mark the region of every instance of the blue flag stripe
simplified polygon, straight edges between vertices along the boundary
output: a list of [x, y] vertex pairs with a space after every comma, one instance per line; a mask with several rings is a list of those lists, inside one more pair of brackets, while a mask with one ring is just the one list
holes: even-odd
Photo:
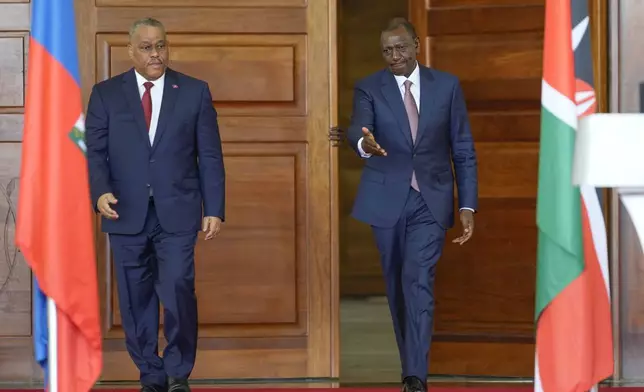
[[76, 42], [75, 20], [73, 0], [33, 0], [32, 11], [32, 38], [41, 44], [72, 76], [76, 81], [79, 86], [80, 84], [79, 63], [76, 45], [70, 45], [69, 42]]
[[47, 309], [47, 298], [40, 288], [37, 279], [34, 274], [33, 279], [33, 286], [32, 290], [33, 296], [33, 313], [33, 333], [34, 355], [36, 362], [40, 365], [44, 372], [45, 376], [45, 386], [48, 379], [48, 332]]

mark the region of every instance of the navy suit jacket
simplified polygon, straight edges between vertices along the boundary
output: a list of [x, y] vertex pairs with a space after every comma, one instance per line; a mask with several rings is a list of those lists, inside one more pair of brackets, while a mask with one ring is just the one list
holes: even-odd
[[365, 127], [372, 132], [376, 141], [387, 152], [387, 156], [373, 156], [366, 159], [352, 214], [357, 219], [376, 227], [393, 227], [401, 216], [409, 193], [412, 174], [414, 169], [422, 197], [439, 225], [446, 229], [451, 228], [454, 223], [454, 171], [458, 190], [459, 207], [478, 208], [477, 161], [463, 94], [457, 77], [447, 73], [428, 68], [418, 64], [420, 71], [420, 114], [416, 143], [412, 142], [410, 127], [400, 90], [392, 73], [386, 69], [375, 73], [358, 82], [354, 88], [353, 112], [348, 134], [351, 145], [358, 153], [357, 144], [363, 135], [360, 128]]
[[101, 194], [112, 192], [119, 202], [111, 206], [120, 216], [115, 220], [102, 219], [103, 232], [119, 234], [136, 234], [143, 231], [152, 187], [156, 211], [161, 226], [166, 232], [175, 233], [200, 230], [202, 215], [219, 217], [224, 221], [225, 197], [225, 173], [217, 118], [208, 84], [170, 69], [166, 70], [162, 103], [154, 142], [150, 143], [135, 74], [132, 70], [96, 84], [91, 92], [86, 121], [86, 139], [91, 195], [94, 208]]

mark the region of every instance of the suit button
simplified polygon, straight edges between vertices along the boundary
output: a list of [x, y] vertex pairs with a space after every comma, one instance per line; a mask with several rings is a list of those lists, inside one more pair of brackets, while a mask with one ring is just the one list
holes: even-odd
[[149, 163], [150, 162], [151, 163], [155, 163], [155, 160], [154, 159], [150, 159]]
[[150, 188], [150, 184], [146, 184], [146, 187]]

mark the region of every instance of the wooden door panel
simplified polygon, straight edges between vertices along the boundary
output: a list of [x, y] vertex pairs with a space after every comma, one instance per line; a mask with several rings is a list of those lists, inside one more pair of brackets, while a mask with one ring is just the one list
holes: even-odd
[[[169, 34], [168, 38], [171, 44], [170, 65], [174, 69], [205, 81], [209, 83], [217, 111], [221, 115], [233, 114], [245, 117], [250, 116], [268, 115], [273, 118], [284, 116], [304, 116], [306, 85], [305, 79], [306, 54], [305, 47], [306, 35], [230, 35], [208, 34], [201, 35], [181, 34]], [[98, 34], [97, 41], [99, 50], [97, 58], [99, 73], [102, 77], [110, 77], [125, 71], [132, 67], [127, 52], [127, 34]], [[254, 132], [252, 128], [246, 132]]]
[[230, 7], [232, 3], [235, 8], [256, 7], [266, 7], [270, 8], [279, 7], [306, 7], [307, 0], [238, 0], [233, 3], [229, 0], [184, 0], [180, 1], [176, 0], [96, 0], [96, 7], [117, 7], [121, 6], [132, 7], [188, 7], [192, 8], [211, 7]]
[[[279, 144], [246, 143], [242, 144], [225, 144], [224, 152], [227, 175], [227, 223], [217, 241], [198, 241], [195, 264], [196, 286], [200, 324], [200, 337], [224, 337], [234, 334], [240, 336], [303, 336], [306, 332], [306, 274], [305, 189], [306, 179], [304, 146], [296, 144]], [[120, 326], [120, 314], [116, 293], [116, 284], [113, 271], [108, 279], [112, 282], [113, 327]]]
[[[312, 3], [307, 7], [236, 7], [234, 2], [226, 0], [227, 5], [219, 7], [187, 7], [182, 5], [183, 1], [176, 1], [166, 7], [153, 6], [145, 7], [100, 7], [95, 9], [96, 15], [96, 29], [100, 32], [112, 32], [116, 31], [127, 32], [133, 20], [143, 17], [153, 17], [162, 21], [169, 32], [176, 33], [204, 34], [209, 33], [231, 34], [242, 33], [277, 34], [306, 34], [310, 23], [309, 10], [313, 7], [317, 7], [316, 2]], [[323, 16], [328, 13], [324, 13], [313, 17]]]

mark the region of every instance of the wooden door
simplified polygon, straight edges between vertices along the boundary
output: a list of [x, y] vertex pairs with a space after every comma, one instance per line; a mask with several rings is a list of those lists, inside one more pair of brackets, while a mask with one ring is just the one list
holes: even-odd
[[[330, 377], [338, 375], [338, 310], [337, 291], [335, 155], [326, 135], [335, 118], [335, 0], [76, 0], [83, 98], [86, 103], [93, 84], [130, 68], [126, 47], [130, 23], [141, 17], [154, 17], [165, 23], [171, 47], [171, 68], [208, 81], [219, 116], [227, 175], [227, 219], [219, 239], [209, 242], [199, 241], [196, 252], [197, 295], [200, 327], [197, 359], [193, 379], [250, 378]], [[18, 172], [22, 118], [24, 57], [27, 49], [29, 0], [16, 0], [16, 4], [0, 3], [0, 30], [17, 30], [0, 33], [0, 81], [0, 218], [11, 217], [5, 196]], [[40, 378], [40, 372], [32, 363], [30, 328], [30, 272], [23, 262], [12, 259], [12, 242], [0, 239], [9, 253], [0, 253], [0, 284], [10, 272], [9, 284], [0, 294], [0, 381], [26, 381]], [[138, 372], [125, 350], [114, 277], [106, 237], [97, 230], [99, 282], [105, 341], [103, 381], [138, 380]], [[161, 350], [165, 341], [160, 333]]]
[[[443, 257], [438, 265], [436, 284], [437, 309], [430, 367], [432, 373], [489, 376], [531, 377], [534, 373], [534, 303], [537, 241], [536, 212], [540, 126], [543, 35], [545, 9], [543, 0], [438, 0], [432, 1], [410, 0], [410, 14], [423, 44], [419, 58], [424, 64], [453, 73], [460, 78], [467, 105], [479, 162], [479, 212], [476, 217], [475, 235], [467, 245], [459, 247], [449, 243], [450, 239], [459, 235], [460, 225], [450, 232]], [[593, 50], [597, 95], [601, 111], [606, 96], [604, 87], [606, 71], [599, 60], [606, 56], [600, 37], [605, 35], [606, 2], [589, 1], [594, 44]]]

